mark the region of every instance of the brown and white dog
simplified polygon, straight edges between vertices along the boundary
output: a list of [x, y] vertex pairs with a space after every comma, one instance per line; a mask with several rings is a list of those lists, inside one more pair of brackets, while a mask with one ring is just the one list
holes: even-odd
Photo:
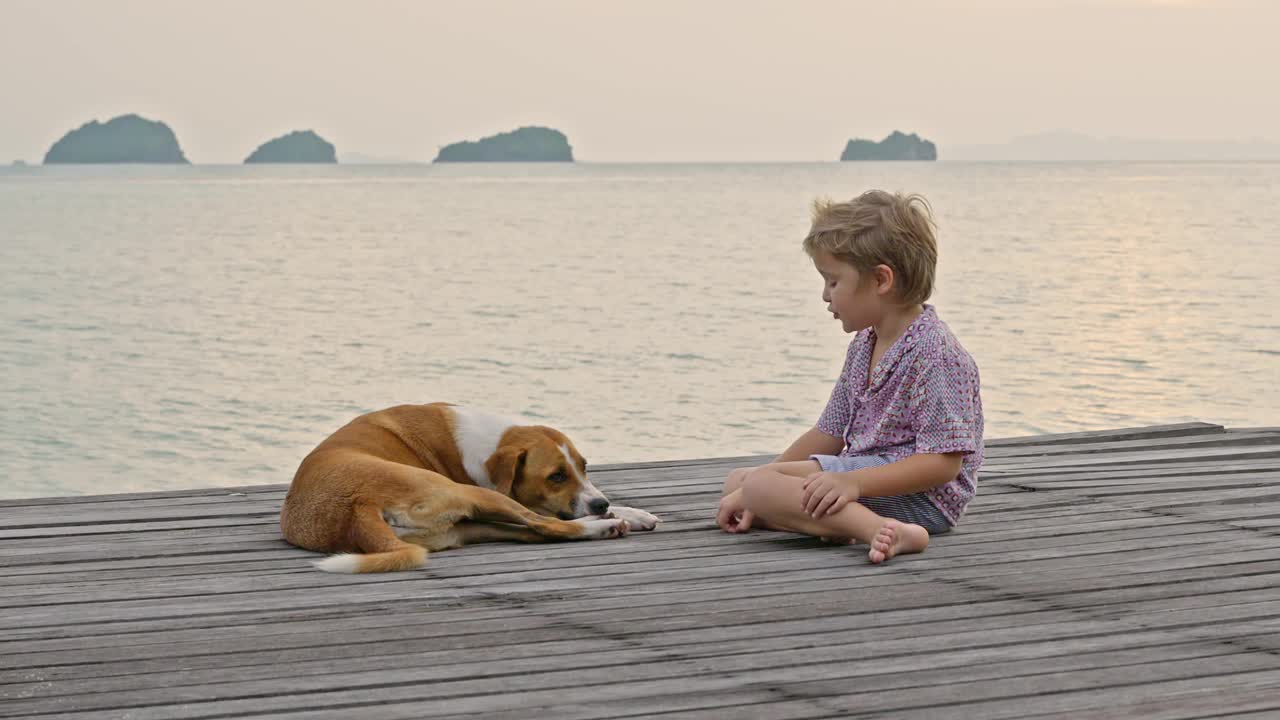
[[491, 541], [535, 542], [616, 538], [631, 530], [653, 530], [659, 519], [643, 510], [614, 506], [587, 478], [586, 462], [564, 434], [547, 426], [529, 425], [446, 403], [398, 406], [360, 416], [328, 437], [302, 461], [284, 501], [280, 521], [285, 540], [304, 549], [341, 553], [313, 563], [322, 571], [355, 573], [404, 570], [423, 566], [428, 552]]

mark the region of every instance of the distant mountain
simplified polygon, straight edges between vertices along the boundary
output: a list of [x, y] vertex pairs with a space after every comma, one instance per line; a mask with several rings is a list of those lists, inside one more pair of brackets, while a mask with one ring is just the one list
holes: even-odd
[[449, 162], [573, 162], [572, 149], [563, 133], [550, 128], [531, 126], [487, 137], [475, 142], [469, 141], [454, 143], [441, 148], [434, 162], [438, 163]]
[[947, 160], [1026, 162], [1044, 161], [1053, 162], [1088, 161], [1225, 161], [1280, 160], [1280, 144], [1263, 140], [1231, 141], [1199, 141], [1149, 140], [1126, 138], [1098, 138], [1084, 134], [1065, 131], [1053, 131], [1021, 136], [1007, 143], [949, 147]]
[[103, 124], [95, 120], [67, 133], [51, 146], [44, 159], [44, 164], [75, 163], [157, 163], [188, 164], [172, 130], [162, 122], [146, 120], [134, 113], [114, 118]]
[[267, 163], [337, 163], [337, 158], [334, 146], [310, 130], [292, 132], [264, 143], [246, 158], [244, 164]]
[[896, 130], [879, 142], [861, 139], [853, 139], [849, 140], [841, 156], [840, 161], [933, 161], [938, 158], [935, 144], [923, 139], [914, 133], [908, 135]]

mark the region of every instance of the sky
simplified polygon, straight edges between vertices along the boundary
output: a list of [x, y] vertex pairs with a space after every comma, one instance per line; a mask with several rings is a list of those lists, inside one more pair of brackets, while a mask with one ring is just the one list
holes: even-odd
[[340, 157], [351, 153], [428, 162], [442, 145], [530, 125], [552, 126], [567, 133], [577, 159], [587, 161], [834, 161], [850, 137], [879, 139], [895, 129], [919, 133], [941, 147], [1004, 142], [1025, 134], [1064, 129], [1108, 138], [1280, 141], [1280, 96], [1271, 77], [1280, 66], [1280, 0], [852, 0], [845, 1], [659, 0], [394, 1], [390, 0], [0, 0], [0, 165], [18, 159], [36, 163], [63, 133], [84, 123], [132, 112], [169, 124], [192, 163], [239, 163], [261, 142], [297, 129], [313, 129], [337, 146]]

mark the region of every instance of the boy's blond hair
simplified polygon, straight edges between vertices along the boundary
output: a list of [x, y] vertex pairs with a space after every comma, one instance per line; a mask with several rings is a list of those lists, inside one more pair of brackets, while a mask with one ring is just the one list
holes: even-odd
[[889, 266], [894, 271], [896, 292], [901, 302], [909, 304], [923, 303], [932, 294], [937, 258], [934, 220], [927, 200], [919, 194], [890, 193], [872, 189], [848, 202], [836, 203], [822, 199], [814, 201], [811, 231], [802, 243], [810, 257], [823, 250], [854, 266], [861, 274], [881, 264]]

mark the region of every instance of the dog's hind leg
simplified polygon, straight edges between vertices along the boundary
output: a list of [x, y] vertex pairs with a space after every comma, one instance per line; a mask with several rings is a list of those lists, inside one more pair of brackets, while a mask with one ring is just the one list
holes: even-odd
[[429, 551], [436, 552], [480, 543], [499, 542], [541, 543], [554, 541], [558, 538], [539, 533], [526, 526], [500, 522], [493, 522], [474, 520], [462, 520], [444, 534], [417, 535], [411, 532], [399, 535], [405, 541], [425, 546]]
[[[426, 546], [430, 551], [441, 551], [480, 543], [499, 542], [541, 543], [574, 538], [565, 538], [539, 533], [527, 526], [498, 522], [463, 520], [453, 527], [445, 537], [435, 536], [417, 536], [410, 534], [401, 536], [404, 540]], [[587, 518], [581, 521], [568, 521], [576, 526], [599, 518]], [[600, 537], [616, 537], [620, 535], [613, 534]]]
[[346, 553], [333, 555], [313, 563], [317, 568], [328, 572], [351, 573], [386, 572], [411, 569], [424, 566], [428, 552], [424, 546], [403, 541], [385, 520], [380, 509], [369, 505], [361, 505], [353, 510], [351, 537], [353, 542], [363, 553]]

